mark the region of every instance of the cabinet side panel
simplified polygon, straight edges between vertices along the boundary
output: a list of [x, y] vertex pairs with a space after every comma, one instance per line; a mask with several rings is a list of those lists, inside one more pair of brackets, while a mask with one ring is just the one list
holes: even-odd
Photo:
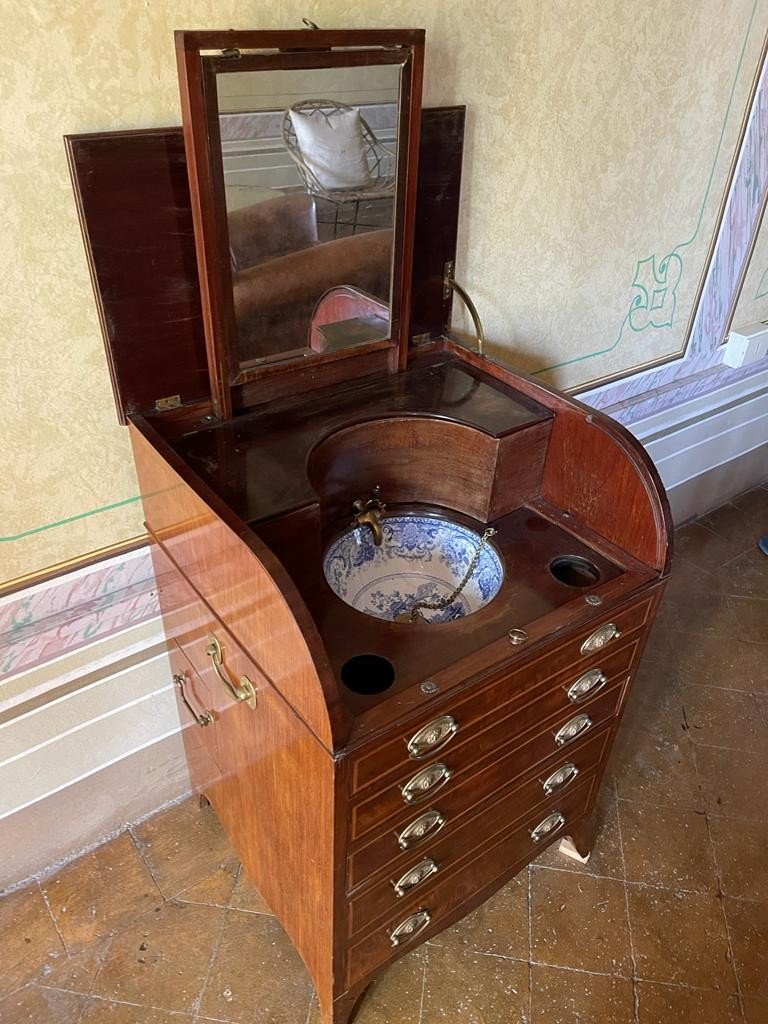
[[[233, 700], [212, 669], [201, 679], [184, 657], [183, 648], [199, 631], [199, 622], [211, 619], [211, 612], [172, 559], [174, 554], [191, 556], [202, 542], [197, 531], [214, 542], [227, 527], [213, 516], [189, 490], [148, 446], [139, 460], [139, 475], [144, 490], [153, 489], [146, 501], [150, 526], [160, 526], [166, 547], [153, 543], [153, 553], [161, 582], [164, 625], [179, 665], [186, 665], [185, 682], [192, 684], [186, 693], [198, 712], [212, 710], [213, 723], [199, 730], [211, 754], [214, 771], [206, 777], [197, 772], [195, 782], [211, 801], [236, 853], [251, 880], [280, 921], [306, 964], [317, 989], [329, 998], [333, 986], [332, 968], [334, 869], [334, 759], [267, 679], [258, 688], [255, 709]], [[257, 558], [246, 549], [255, 566], [241, 564], [244, 582], [256, 607], [270, 607], [260, 585]], [[288, 644], [287, 626], [273, 613], [269, 620]], [[190, 752], [196, 756], [200, 741], [193, 725]], [[169, 522], [171, 507], [177, 511], [176, 524]], [[184, 569], [194, 570], [194, 560], [188, 557]], [[189, 547], [183, 542], [188, 531], [194, 536]], [[303, 671], [297, 656], [296, 672]], [[156, 513], [163, 509], [166, 520]]]
[[164, 547], [172, 559], [240, 643], [263, 674], [305, 721], [324, 745], [332, 747], [331, 725], [321, 682], [303, 632], [278, 585], [254, 552], [198, 495], [168, 463], [132, 423], [130, 429], [147, 526]]

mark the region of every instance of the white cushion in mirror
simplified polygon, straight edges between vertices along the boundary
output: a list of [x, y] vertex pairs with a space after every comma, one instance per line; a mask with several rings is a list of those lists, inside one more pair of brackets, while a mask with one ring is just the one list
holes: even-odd
[[290, 110], [289, 114], [296, 133], [298, 144], [304, 161], [322, 187], [328, 190], [363, 187], [371, 184], [371, 176], [366, 156], [366, 145], [362, 130], [360, 112], [356, 110], [342, 110], [318, 111], [311, 114]]

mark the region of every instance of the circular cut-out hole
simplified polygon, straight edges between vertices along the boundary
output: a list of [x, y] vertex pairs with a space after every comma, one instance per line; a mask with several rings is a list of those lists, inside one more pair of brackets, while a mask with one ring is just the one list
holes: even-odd
[[391, 686], [395, 678], [395, 672], [394, 667], [390, 661], [381, 656], [373, 654], [356, 655], [346, 661], [341, 669], [341, 680], [353, 692], [364, 695], [372, 695], [382, 693]]
[[558, 581], [568, 586], [575, 587], [586, 587], [594, 585], [600, 578], [600, 572], [595, 564], [583, 557], [574, 555], [567, 555], [556, 558], [550, 563], [549, 570]]

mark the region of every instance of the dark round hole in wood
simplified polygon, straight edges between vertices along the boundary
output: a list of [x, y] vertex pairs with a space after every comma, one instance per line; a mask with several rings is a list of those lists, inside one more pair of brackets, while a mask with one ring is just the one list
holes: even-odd
[[586, 587], [594, 585], [600, 578], [600, 572], [596, 565], [585, 558], [574, 555], [556, 557], [549, 565], [549, 571], [559, 582], [572, 587]]
[[353, 692], [364, 695], [372, 695], [382, 693], [391, 686], [395, 678], [395, 672], [394, 667], [390, 661], [381, 656], [373, 654], [364, 654], [351, 657], [341, 668], [341, 680]]

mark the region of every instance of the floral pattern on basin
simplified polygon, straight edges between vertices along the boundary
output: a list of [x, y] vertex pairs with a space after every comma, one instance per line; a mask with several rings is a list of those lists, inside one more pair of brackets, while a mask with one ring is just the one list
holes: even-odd
[[[447, 520], [426, 516], [404, 515], [382, 517], [383, 541], [379, 548], [374, 544], [372, 530], [367, 526], [355, 527], [337, 538], [327, 550], [323, 564], [325, 578], [336, 595], [357, 610], [379, 618], [394, 620], [402, 613], [407, 613], [420, 601], [432, 602], [449, 596], [464, 576], [481, 542], [479, 533]], [[498, 553], [492, 545], [487, 544], [481, 553], [473, 574], [461, 594], [448, 607], [438, 610], [422, 609], [422, 615], [429, 622], [449, 622], [476, 612], [496, 596], [504, 580], [504, 569]]]

